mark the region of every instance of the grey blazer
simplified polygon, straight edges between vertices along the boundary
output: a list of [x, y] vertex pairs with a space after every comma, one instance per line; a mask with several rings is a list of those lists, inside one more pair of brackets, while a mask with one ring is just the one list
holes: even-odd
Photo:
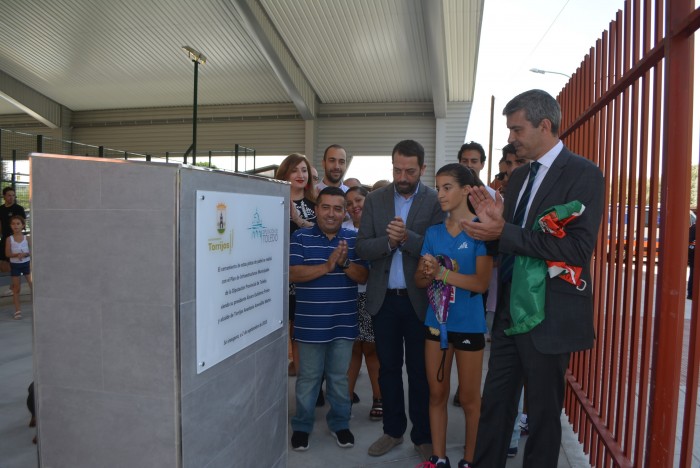
[[560, 239], [548, 234], [511, 224], [518, 196], [528, 173], [527, 165], [513, 172], [506, 192], [504, 214], [506, 223], [498, 245], [500, 252], [545, 259], [562, 260], [569, 264], [583, 267], [582, 277], [586, 286], [580, 290], [573, 285], [559, 278], [546, 278], [545, 319], [530, 332], [534, 345], [538, 351], [549, 354], [571, 352], [592, 348], [594, 338], [592, 286], [590, 267], [592, 255], [596, 242], [604, 206], [604, 181], [602, 173], [596, 165], [564, 148], [555, 160], [536, 193], [529, 211], [525, 226], [532, 226], [537, 216], [550, 207], [576, 200], [581, 201], [585, 206], [585, 212], [566, 226], [566, 236]]
[[[376, 315], [381, 307], [385, 298], [393, 252], [390, 250], [386, 230], [388, 224], [395, 217], [394, 198], [394, 185], [390, 184], [369, 194], [365, 201], [356, 244], [356, 253], [370, 264], [367, 286], [367, 311], [372, 315]], [[426, 290], [417, 288], [414, 279], [426, 229], [431, 225], [441, 222], [444, 218], [437, 199], [437, 194], [435, 190], [427, 187], [421, 183], [410, 208], [406, 222], [408, 233], [408, 241], [400, 248], [403, 255], [403, 270], [410, 300], [413, 307], [420, 320], [424, 321], [428, 303]]]

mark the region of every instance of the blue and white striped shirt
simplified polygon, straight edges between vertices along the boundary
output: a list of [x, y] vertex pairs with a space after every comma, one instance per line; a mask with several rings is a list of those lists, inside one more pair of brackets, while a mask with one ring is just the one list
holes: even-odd
[[[308, 343], [325, 343], [338, 339], [354, 340], [358, 334], [357, 311], [357, 284], [348, 277], [343, 269], [336, 267], [333, 271], [311, 281], [296, 284], [296, 310], [294, 326], [294, 338], [298, 341]], [[351, 262], [366, 265], [355, 253], [356, 233], [342, 227], [331, 241], [316, 224], [312, 227], [298, 230], [292, 235], [290, 245], [290, 266], [324, 264], [342, 239], [348, 242], [348, 257]]]

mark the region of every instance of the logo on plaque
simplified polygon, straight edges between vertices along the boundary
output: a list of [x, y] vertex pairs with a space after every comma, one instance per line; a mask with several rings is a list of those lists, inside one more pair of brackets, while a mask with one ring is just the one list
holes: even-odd
[[223, 234], [226, 230], [227, 204], [219, 202], [216, 206], [216, 229], [219, 234]]
[[251, 232], [251, 237], [254, 239], [259, 239], [263, 243], [272, 243], [277, 242], [279, 238], [278, 233], [278, 229], [274, 228], [266, 228], [263, 223], [261, 216], [256, 208], [255, 212], [252, 217], [252, 221], [249, 229]]
[[263, 224], [260, 216], [257, 209], [256, 209], [255, 213], [254, 213], [251, 225], [251, 229], [255, 230], [259, 229], [263, 229], [265, 228]]
[[[227, 252], [230, 254], [232, 250], [234, 233], [233, 229], [227, 229], [227, 204], [220, 202], [215, 205], [215, 216], [213, 222], [215, 228], [219, 236], [213, 237], [207, 240], [209, 251], [223, 253]], [[229, 231], [228, 235], [225, 235], [227, 230]]]

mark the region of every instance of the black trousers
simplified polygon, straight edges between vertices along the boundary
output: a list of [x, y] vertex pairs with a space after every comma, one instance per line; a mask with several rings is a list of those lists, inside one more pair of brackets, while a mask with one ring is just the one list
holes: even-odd
[[373, 316], [373, 323], [377, 355], [380, 363], [379, 376], [379, 383], [383, 401], [383, 432], [395, 438], [402, 437], [406, 430], [408, 422], [405, 409], [403, 377], [403, 366], [405, 361], [408, 384], [408, 412], [412, 425], [410, 437], [414, 444], [419, 445], [431, 442], [429, 414], [429, 389], [425, 366], [425, 328], [415, 313], [408, 296], [387, 295], [382, 306], [377, 314]]
[[499, 300], [493, 327], [491, 348], [487, 375], [483, 392], [475, 455], [474, 466], [481, 468], [496, 468], [505, 466], [523, 381], [528, 383], [526, 394], [529, 434], [525, 450], [523, 468], [556, 468], [561, 444], [561, 429], [560, 416], [564, 401], [565, 375], [571, 353], [557, 354], [543, 354], [535, 348], [530, 333], [511, 336], [506, 336], [503, 331], [511, 326], [509, 305], [510, 297], [510, 283], [502, 283], [499, 289]]

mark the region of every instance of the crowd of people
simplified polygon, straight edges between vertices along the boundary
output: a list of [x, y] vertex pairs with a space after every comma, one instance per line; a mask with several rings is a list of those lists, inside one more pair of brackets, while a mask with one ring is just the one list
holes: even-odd
[[[561, 435], [560, 417], [570, 352], [591, 348], [593, 338], [592, 297], [589, 266], [603, 210], [603, 177], [597, 166], [567, 150], [557, 136], [562, 113], [556, 100], [540, 89], [517, 95], [503, 110], [510, 133], [500, 164], [500, 172], [488, 187], [478, 178], [487, 158], [481, 144], [466, 142], [457, 153], [457, 162], [438, 169], [435, 190], [420, 181], [426, 170], [424, 147], [414, 140], [399, 141], [392, 150], [393, 179], [364, 188], [357, 180], [344, 179], [347, 163], [346, 149], [333, 144], [324, 151], [321, 181], [305, 156], [292, 153], [281, 165], [275, 177], [290, 182], [290, 335], [292, 339], [289, 373], [296, 376], [296, 411], [292, 418], [292, 450], [309, 450], [316, 406], [324, 406], [323, 382], [330, 407], [325, 418], [340, 447], [354, 447], [355, 440], [350, 428], [352, 405], [360, 400], [354, 389], [364, 355], [372, 391], [371, 420], [383, 421], [381, 435], [367, 449], [370, 456], [381, 457], [403, 442], [407, 432], [425, 468], [451, 467], [445, 448], [451, 367], [455, 360], [459, 385], [453, 402], [464, 410], [464, 452], [456, 467], [502, 467], [517, 449], [523, 402], [527, 408], [527, 438], [523, 467], [556, 467]], [[577, 272], [565, 278], [547, 275], [547, 262], [556, 261]], [[487, 339], [492, 341], [483, 397], [481, 389], [483, 355]], [[487, 330], [485, 311], [495, 311], [492, 331]], [[558, 225], [557, 235], [541, 226], [545, 221]], [[404, 371], [408, 377], [408, 403], [404, 396]]]

